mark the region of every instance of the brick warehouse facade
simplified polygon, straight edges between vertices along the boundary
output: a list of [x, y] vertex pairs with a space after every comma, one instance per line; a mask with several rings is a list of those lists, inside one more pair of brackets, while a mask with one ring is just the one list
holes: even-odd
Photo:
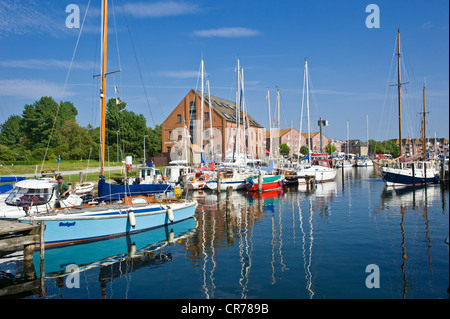
[[[170, 160], [183, 160], [187, 158], [189, 163], [200, 163], [200, 152], [203, 150], [204, 160], [211, 160], [211, 148], [214, 147], [214, 158], [216, 162], [221, 162], [224, 157], [233, 153], [237, 125], [236, 112], [236, 103], [215, 96], [211, 96], [211, 100], [212, 108], [209, 104], [208, 95], [204, 93], [203, 110], [203, 148], [200, 147], [202, 136], [200, 135], [201, 125], [201, 91], [190, 90], [187, 94], [175, 108], [162, 124], [162, 152], [168, 152], [170, 155]], [[249, 135], [244, 139], [242, 132], [240, 141], [241, 149], [234, 152], [244, 153], [245, 149], [253, 151], [254, 158], [262, 159], [265, 155], [265, 135], [264, 128], [249, 115], [245, 113], [245, 118], [249, 125]], [[241, 131], [244, 118], [241, 110], [240, 123]], [[211, 125], [212, 123], [212, 131], [210, 134], [210, 130]]]

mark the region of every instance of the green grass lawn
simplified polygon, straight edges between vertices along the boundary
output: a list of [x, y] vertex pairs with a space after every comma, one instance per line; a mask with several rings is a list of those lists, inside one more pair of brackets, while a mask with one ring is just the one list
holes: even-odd
[[[56, 172], [73, 171], [91, 169], [98, 169], [98, 171], [86, 174], [83, 175], [83, 181], [97, 181], [99, 176], [100, 164], [98, 160], [87, 160], [83, 160], [63, 161], [59, 163], [55, 160], [49, 160], [44, 163], [42, 171], [58, 171]], [[37, 163], [37, 170], [36, 169], [36, 164], [32, 165], [18, 164], [10, 164], [0, 163], [0, 175], [16, 175], [18, 176], [26, 174], [33, 174], [37, 172], [37, 177], [41, 176], [41, 167], [42, 163]], [[105, 171], [105, 175], [106, 179], [118, 177], [123, 177], [123, 171], [119, 170]], [[79, 182], [79, 174], [72, 175], [64, 175], [64, 179], [69, 182]], [[131, 174], [126, 174], [129, 176], [137, 176], [140, 171], [136, 168], [141, 165], [140, 164], [133, 164]], [[105, 162], [105, 167], [113, 167], [121, 165], [123, 163], [111, 162]], [[163, 167], [157, 167], [162, 170], [163, 170]]]

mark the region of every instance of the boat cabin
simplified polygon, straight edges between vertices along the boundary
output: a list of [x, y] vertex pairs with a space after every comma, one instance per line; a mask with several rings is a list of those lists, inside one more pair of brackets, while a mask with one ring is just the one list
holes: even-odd
[[153, 167], [143, 166], [139, 168], [139, 171], [140, 183], [147, 184], [157, 183], [162, 182], [162, 174], [160, 170]]
[[6, 205], [23, 207], [28, 206], [34, 206], [45, 205], [51, 200], [54, 195], [54, 190], [56, 189], [57, 185], [56, 181], [48, 179], [42, 179], [38, 180], [26, 180], [16, 183], [15, 187], [6, 199], [5, 201]]

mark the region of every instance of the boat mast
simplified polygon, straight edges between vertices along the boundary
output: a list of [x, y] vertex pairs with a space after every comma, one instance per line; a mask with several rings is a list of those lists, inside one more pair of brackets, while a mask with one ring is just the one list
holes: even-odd
[[273, 157], [273, 143], [272, 128], [271, 117], [270, 100], [270, 96], [269, 89], [267, 89], [268, 110], [269, 112], [269, 150], [269, 164], [270, 162], [270, 161]]
[[426, 112], [425, 94], [425, 90], [426, 86], [424, 82], [423, 89], [423, 118], [422, 137], [422, 141], [423, 147], [422, 145], [423, 156], [426, 161], [427, 156], [426, 155]]
[[[202, 57], [201, 62], [201, 105], [200, 124], [200, 146], [201, 154], [203, 154], [203, 134], [204, 114], [204, 61]], [[203, 159], [199, 160], [202, 161], [202, 160]]]
[[402, 133], [401, 112], [401, 75], [400, 54], [400, 32], [398, 28], [398, 46], [397, 50], [398, 74], [398, 101], [399, 131], [399, 142], [400, 156], [402, 153]]
[[103, 0], [102, 7], [102, 45], [101, 76], [102, 86], [100, 95], [101, 99], [101, 128], [100, 143], [101, 147], [100, 154], [101, 175], [104, 176], [105, 149], [105, 141], [106, 143], [105, 134], [105, 128], [106, 106], [106, 76], [107, 54], [107, 20], [108, 16], [107, 12], [108, 0]]
[[307, 116], [307, 120], [308, 140], [308, 161], [310, 165], [311, 163], [311, 142], [310, 127], [310, 123], [309, 104], [309, 92], [308, 79], [309, 81], [308, 65], [307, 60], [305, 60], [305, 72], [306, 78], [305, 76], [306, 86], [306, 98]]
[[277, 145], [278, 148], [277, 153], [277, 158], [278, 168], [280, 168], [280, 91], [277, 87], [277, 128], [278, 132], [277, 137], [278, 144]]

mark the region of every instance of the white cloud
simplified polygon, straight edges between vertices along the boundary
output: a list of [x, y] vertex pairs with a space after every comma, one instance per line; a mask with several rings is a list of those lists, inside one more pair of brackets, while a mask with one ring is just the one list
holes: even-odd
[[181, 71], [162, 71], [157, 74], [164, 77], [178, 78], [177, 79], [197, 78], [199, 76], [199, 72], [197, 71], [179, 70]]
[[54, 36], [62, 32], [67, 32], [65, 25], [66, 12], [61, 12], [58, 16], [55, 6], [45, 1], [41, 1], [39, 2], [31, 0], [18, 1], [12, 0], [2, 0], [0, 3], [0, 37], [11, 34], [20, 35], [32, 33], [46, 33]]
[[223, 28], [204, 30], [198, 30], [193, 32], [193, 36], [206, 37], [215, 37], [230, 38], [234, 38], [251, 37], [260, 35], [260, 32], [257, 30], [247, 28], [237, 27], [223, 27]]
[[[8, 68], [6, 67], [19, 68], [31, 69], [42, 70], [46, 69], [57, 68], [68, 69], [70, 65], [70, 61], [66, 60], [48, 59], [41, 59], [43, 60], [36, 59], [25, 59], [23, 60], [6, 60], [0, 61], [0, 67]], [[94, 62], [78, 62], [74, 61], [72, 65], [72, 69], [85, 69], [92, 70], [94, 66]]]
[[[51, 96], [56, 99], [62, 98], [63, 90], [63, 85], [55, 83], [48, 82], [44, 80], [13, 79], [7, 79], [5, 80], [0, 80], [0, 96], [8, 96], [21, 98], [25, 98], [38, 99], [43, 96]], [[64, 97], [75, 95], [73, 93], [66, 90]]]
[[164, 1], [159, 2], [151, 3], [130, 3], [125, 5], [125, 10], [130, 14], [136, 17], [159, 17], [178, 16], [198, 13], [200, 10], [198, 5], [192, 3], [186, 2]]
[[427, 22], [422, 24], [422, 29], [426, 29], [427, 30], [431, 29], [435, 26], [430, 22], [429, 21]]

